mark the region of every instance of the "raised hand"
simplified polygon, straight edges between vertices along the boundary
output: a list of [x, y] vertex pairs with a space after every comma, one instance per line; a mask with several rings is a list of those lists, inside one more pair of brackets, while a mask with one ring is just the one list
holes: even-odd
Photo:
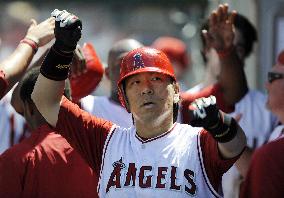
[[190, 124], [195, 127], [202, 127], [208, 131], [218, 142], [225, 142], [229, 141], [235, 136], [237, 131], [236, 128], [236, 123], [234, 119], [227, 115], [222, 113], [218, 108], [216, 104], [216, 98], [213, 96], [211, 96], [207, 98], [200, 98], [196, 100], [192, 103], [193, 110], [191, 113], [192, 120], [191, 118]]
[[33, 19], [31, 19], [31, 24], [29, 28], [25, 37], [26, 38], [31, 40], [35, 42], [39, 48], [40, 47], [43, 46], [52, 40], [54, 37], [55, 20], [52, 16], [44, 21], [38, 24], [37, 25], [37, 21]]
[[210, 16], [209, 19], [209, 27], [207, 32], [207, 30], [203, 30], [202, 32], [206, 42], [206, 47], [207, 45], [208, 49], [212, 47], [216, 49], [217, 52], [221, 53], [231, 49], [233, 47], [234, 35], [234, 20], [237, 13], [236, 11], [229, 12], [228, 9], [228, 4], [221, 4], [223, 5], [219, 5], [218, 9], [213, 11]]
[[80, 19], [76, 16], [70, 13], [65, 10], [61, 11], [57, 9], [55, 9], [51, 14], [55, 19], [55, 32], [54, 30], [56, 40], [55, 43], [55, 47], [58, 50], [65, 52], [70, 52], [75, 50], [77, 45], [77, 43], [80, 39], [81, 37], [82, 23]]

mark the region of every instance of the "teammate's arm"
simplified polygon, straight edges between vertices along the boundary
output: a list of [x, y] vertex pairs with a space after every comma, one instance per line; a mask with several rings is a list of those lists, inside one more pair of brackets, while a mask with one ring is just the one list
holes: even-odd
[[5, 74], [4, 80], [6, 81], [7, 85], [6, 89], [4, 93], [8, 92], [14, 85], [22, 76], [29, 65], [38, 47], [40, 47], [46, 44], [54, 38], [54, 22], [55, 24], [54, 18], [49, 18], [39, 24], [34, 20], [32, 20], [32, 24], [30, 26], [24, 39], [22, 40], [13, 53], [0, 63], [0, 70]]
[[210, 48], [212, 47], [216, 50], [219, 57], [220, 65], [220, 73], [217, 80], [222, 89], [224, 99], [227, 105], [233, 105], [241, 99], [247, 92], [248, 88], [246, 79], [243, 67], [244, 65], [243, 61], [238, 57], [234, 43], [235, 32], [234, 29], [234, 20], [236, 15], [236, 11], [228, 12], [228, 4], [219, 5], [217, 10], [212, 12], [209, 18], [208, 26], [209, 24], [208, 30], [203, 30], [203, 37], [205, 38], [206, 48]]
[[65, 84], [65, 79], [67, 79], [69, 71], [69, 66], [72, 60], [74, 51], [79, 40], [81, 36], [81, 31], [82, 25], [80, 20], [76, 16], [65, 11], [54, 10], [52, 14], [55, 18], [56, 22], [54, 31], [56, 40], [54, 44], [51, 48], [42, 64], [40, 72], [41, 72], [35, 85], [34, 90], [32, 94], [32, 98], [38, 109], [48, 123], [55, 127], [57, 122], [60, 108], [60, 103], [62, 96]]

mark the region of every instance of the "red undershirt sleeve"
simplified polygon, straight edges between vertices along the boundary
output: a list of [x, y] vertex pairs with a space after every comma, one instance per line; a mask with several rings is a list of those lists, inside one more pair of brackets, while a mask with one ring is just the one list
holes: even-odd
[[5, 76], [4, 72], [0, 70], [0, 99], [5, 95], [8, 84], [6, 80], [5, 81]]
[[235, 162], [238, 159], [240, 155], [230, 159], [223, 159], [220, 153], [219, 154], [218, 144], [216, 140], [205, 130], [202, 130], [200, 134], [200, 144], [202, 152], [202, 156], [204, 161], [205, 170], [210, 182], [214, 189], [218, 192], [218, 190], [221, 184], [222, 175], [229, 170], [229, 169]]
[[56, 130], [67, 139], [69, 143], [73, 146], [80, 152], [83, 157], [95, 171], [99, 171], [101, 163], [101, 159], [103, 152], [104, 144], [107, 138], [108, 134], [111, 130], [113, 125], [111, 122], [93, 116], [87, 112], [82, 110], [75, 104], [68, 100], [67, 98], [63, 97], [57, 121]]

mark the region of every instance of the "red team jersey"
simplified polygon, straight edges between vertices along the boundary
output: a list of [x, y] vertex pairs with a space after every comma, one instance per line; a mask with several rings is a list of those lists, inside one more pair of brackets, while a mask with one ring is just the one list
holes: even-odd
[[34, 197], [41, 198], [63, 198], [61, 197], [75, 198], [79, 197], [86, 198], [97, 197], [96, 189], [97, 179], [90, 167], [77, 151], [59, 134], [58, 134], [47, 125], [43, 125], [33, 132], [31, 136], [4, 152], [0, 157], [0, 197], [19, 198], [17, 197], [28, 198]]
[[248, 171], [248, 174], [244, 183], [241, 188], [241, 193], [240, 197], [243, 198], [282, 198], [284, 195], [284, 176], [283, 172], [284, 168], [284, 160], [283, 156], [284, 150], [284, 137], [275, 140], [257, 149], [253, 155], [250, 168]]
[[113, 125], [111, 122], [93, 116], [82, 110], [76, 105], [64, 98], [63, 97], [59, 114], [56, 128], [81, 154], [91, 166], [100, 179], [98, 189], [100, 197], [182, 197], [186, 196], [207, 197], [219, 197], [217, 192], [220, 186], [222, 174], [231, 167], [238, 157], [228, 160], [221, 159], [216, 142], [209, 133], [201, 128], [195, 128], [188, 125], [175, 123], [172, 129], [164, 133], [157, 137], [145, 140], [136, 134], [136, 130], [134, 126], [128, 129]]
[[5, 76], [4, 72], [0, 70], [0, 99], [3, 97], [6, 91], [8, 84], [6, 80], [5, 81]]

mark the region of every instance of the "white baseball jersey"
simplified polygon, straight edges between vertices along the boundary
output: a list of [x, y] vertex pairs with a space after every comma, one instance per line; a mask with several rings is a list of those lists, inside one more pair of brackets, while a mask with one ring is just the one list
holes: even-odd
[[127, 112], [125, 108], [121, 106], [121, 105], [114, 102], [109, 98], [105, 96], [95, 96], [89, 95], [80, 100], [82, 108], [83, 109], [96, 116], [110, 121], [122, 127], [128, 128], [132, 126], [132, 119], [131, 114]]
[[202, 128], [194, 128], [188, 125], [176, 123], [171, 130], [157, 137], [143, 141], [136, 133], [136, 129], [132, 127], [128, 129], [124, 129], [119, 127], [109, 134], [105, 144], [100, 179], [98, 189], [100, 197], [145, 197], [149, 198], [197, 197], [204, 198], [215, 197], [219, 197], [218, 193], [212, 187], [205, 170], [202, 155], [202, 149], [200, 146], [199, 132]]

